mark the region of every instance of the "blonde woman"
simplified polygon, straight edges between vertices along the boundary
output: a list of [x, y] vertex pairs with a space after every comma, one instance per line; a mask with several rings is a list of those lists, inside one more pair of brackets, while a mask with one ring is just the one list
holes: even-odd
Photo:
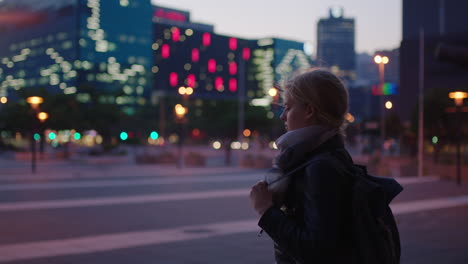
[[[287, 132], [275, 141], [281, 153], [275, 158], [275, 168], [267, 175], [267, 179], [253, 186], [250, 193], [251, 204], [260, 216], [259, 225], [275, 242], [275, 259], [278, 264], [287, 263], [352, 263], [355, 258], [351, 234], [351, 199], [352, 179], [337, 167], [337, 163], [353, 162], [344, 147], [343, 139], [344, 135], [345, 119], [348, 109], [348, 92], [338, 78], [327, 70], [315, 69], [294, 77], [285, 87], [284, 110], [280, 118], [284, 123]], [[299, 168], [304, 164], [308, 164], [303, 168]]]

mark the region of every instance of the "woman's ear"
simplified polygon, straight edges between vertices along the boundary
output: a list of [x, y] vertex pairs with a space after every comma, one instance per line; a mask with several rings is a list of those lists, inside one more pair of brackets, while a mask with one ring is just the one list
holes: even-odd
[[310, 105], [307, 105], [306, 108], [306, 118], [310, 120], [316, 119], [315, 118], [316, 112], [315, 108]]

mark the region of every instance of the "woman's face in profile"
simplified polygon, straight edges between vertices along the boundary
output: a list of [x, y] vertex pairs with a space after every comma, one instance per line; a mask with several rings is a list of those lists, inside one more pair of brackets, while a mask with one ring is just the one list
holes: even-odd
[[297, 102], [292, 96], [290, 96], [288, 92], [285, 93], [284, 110], [282, 114], [281, 113], [280, 119], [284, 122], [286, 130], [290, 131], [309, 126], [312, 124], [308, 118], [306, 117], [306, 113], [307, 107], [303, 104], [301, 102]]

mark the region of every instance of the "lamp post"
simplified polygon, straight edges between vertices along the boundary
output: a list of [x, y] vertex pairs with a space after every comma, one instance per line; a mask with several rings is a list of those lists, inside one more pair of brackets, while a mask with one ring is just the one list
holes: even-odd
[[461, 144], [460, 144], [463, 136], [463, 132], [462, 130], [463, 128], [461, 114], [462, 113], [463, 99], [467, 98], [468, 97], [468, 93], [467, 92], [455, 91], [457, 92], [453, 92], [449, 93], [449, 98], [454, 99], [455, 105], [455, 113], [457, 116], [458, 133], [456, 142], [457, 160], [457, 184], [461, 186]]
[[389, 61], [389, 57], [385, 56], [376, 55], [374, 58], [374, 62], [379, 65], [379, 85], [382, 93], [380, 96], [380, 101], [379, 105], [381, 114], [380, 121], [380, 127], [381, 145], [383, 149], [384, 142], [386, 137], [385, 132], [385, 115], [384, 100], [383, 87], [385, 80], [385, 66]]
[[31, 142], [31, 165], [32, 173], [35, 174], [36, 170], [36, 145], [35, 138], [36, 122], [37, 122], [36, 118], [42, 122], [46, 120], [49, 116], [44, 112], [39, 112], [39, 105], [44, 102], [42, 97], [35, 96], [31, 96], [33, 97], [29, 97], [25, 100], [31, 105], [31, 114], [33, 117], [32, 121]]
[[184, 137], [185, 137], [184, 125], [187, 121], [186, 117], [184, 116], [188, 113], [188, 109], [180, 104], [176, 104], [174, 108], [174, 112], [176, 116], [176, 122], [178, 125], [179, 134], [178, 147], [178, 155], [179, 157], [177, 166], [179, 167], [177, 168], [182, 168], [184, 167], [183, 146]]

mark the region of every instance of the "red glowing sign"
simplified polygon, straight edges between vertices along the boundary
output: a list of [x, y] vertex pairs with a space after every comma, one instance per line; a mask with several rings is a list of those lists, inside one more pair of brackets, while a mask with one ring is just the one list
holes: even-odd
[[170, 46], [167, 44], [163, 44], [161, 50], [162, 59], [163, 58], [169, 58], [170, 54]]
[[236, 50], [237, 48], [237, 39], [235, 38], [230, 38], [229, 41], [229, 48], [232, 50]]
[[192, 49], [192, 55], [191, 53], [192, 61], [194, 62], [198, 62], [199, 60], [199, 50], [197, 48], [193, 48], [195, 49]]
[[209, 61], [208, 59], [208, 70], [210, 73], [214, 73], [216, 70], [216, 61], [214, 59], [210, 59]]
[[229, 81], [229, 89], [231, 92], [235, 92], [237, 89], [237, 79], [233, 78], [232, 77]]
[[230, 62], [229, 65], [229, 73], [232, 75], [236, 75], [237, 73], [237, 63], [235, 62]]
[[251, 55], [251, 53], [250, 48], [244, 48], [242, 52], [242, 58], [245, 60], [249, 60], [249, 59]]
[[160, 8], [159, 8], [154, 12], [153, 16], [156, 17], [174, 21], [178, 21], [185, 22], [187, 21], [187, 18], [185, 14], [179, 12], [167, 10]]
[[169, 76], [169, 82], [172, 87], [173, 87], [177, 86], [178, 82], [178, 77], [177, 73], [173, 72], [171, 72]]
[[205, 32], [202, 37], [202, 44], [205, 46], [209, 46], [211, 43], [211, 34], [207, 32]]
[[223, 89], [224, 82], [222, 78], [223, 77], [216, 77], [215, 82], [215, 86], [216, 90], [220, 91], [220, 93]]
[[180, 38], [180, 29], [176, 27], [172, 28], [172, 39], [174, 42], [178, 42]]
[[187, 77], [187, 86], [194, 88], [192, 87], [194, 87], [196, 82], [196, 78], [194, 74], [189, 74]]

